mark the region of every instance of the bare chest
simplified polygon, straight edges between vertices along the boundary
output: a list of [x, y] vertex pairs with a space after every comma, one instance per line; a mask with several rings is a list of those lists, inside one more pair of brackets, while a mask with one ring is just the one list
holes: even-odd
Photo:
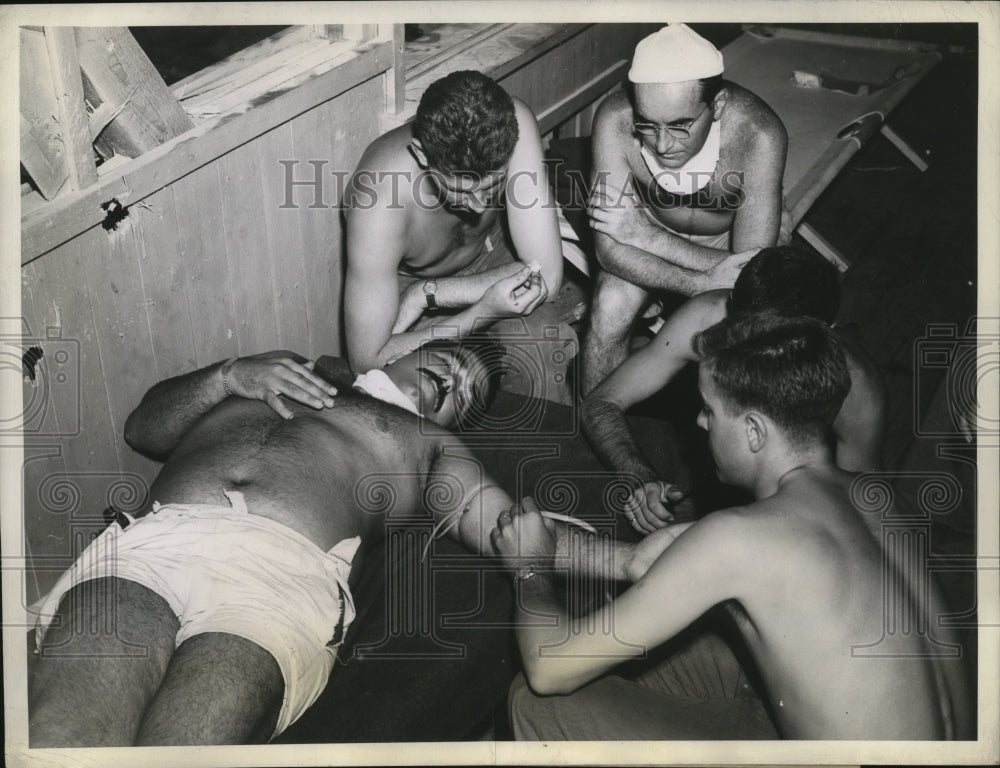
[[[671, 229], [685, 234], [708, 235], [719, 234], [731, 228], [734, 215], [744, 202], [744, 173], [733, 163], [729, 152], [724, 151], [709, 179], [702, 187], [691, 194], [680, 195], [670, 192], [659, 182], [675, 172], [668, 170], [657, 170], [655, 175], [646, 163], [637, 147], [633, 147], [628, 158], [631, 175], [632, 193], [646, 206], [646, 210], [654, 220]], [[704, 175], [699, 175], [698, 182], [704, 181]]]
[[452, 274], [470, 264], [485, 248], [487, 237], [494, 228], [499, 212], [495, 210], [489, 210], [479, 215], [456, 215], [445, 209], [434, 211], [421, 211], [414, 217], [408, 232], [407, 248], [401, 267], [404, 271], [423, 277], [438, 277]]

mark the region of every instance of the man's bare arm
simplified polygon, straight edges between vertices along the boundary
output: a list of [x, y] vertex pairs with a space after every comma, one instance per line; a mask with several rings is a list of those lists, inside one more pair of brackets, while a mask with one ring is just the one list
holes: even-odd
[[774, 246], [778, 241], [782, 212], [782, 183], [787, 151], [787, 134], [780, 120], [766, 107], [766, 112], [757, 116], [747, 140], [748, 144], [743, 181], [743, 202], [735, 213], [732, 228], [732, 250], [737, 252]]
[[518, 258], [524, 264], [538, 264], [549, 291], [548, 301], [556, 299], [563, 280], [562, 245], [556, 207], [549, 182], [536, 118], [529, 108], [518, 99], [514, 99], [519, 137], [508, 166], [505, 209], [513, 246]]
[[641, 454], [629, 432], [624, 413], [628, 408], [648, 398], [666, 386], [683, 367], [696, 359], [690, 343], [694, 335], [725, 317], [727, 291], [714, 291], [701, 294], [687, 301], [672, 314], [650, 343], [633, 353], [584, 399], [582, 407], [583, 429], [599, 458], [609, 468], [638, 476], [644, 480], [655, 480], [655, 474]]
[[[405, 217], [388, 206], [394, 198], [389, 179], [362, 190], [353, 180], [349, 186], [346, 210], [348, 256], [344, 296], [344, 306], [348, 360], [355, 374], [383, 367], [391, 361], [416, 349], [425, 342], [442, 335], [440, 330], [430, 327], [415, 331], [392, 333], [400, 312], [397, 273], [405, 249]], [[437, 325], [447, 326], [447, 336], [462, 337], [487, 326], [499, 318], [529, 313], [548, 295], [541, 280], [530, 280], [528, 266], [523, 266], [511, 276], [494, 282], [471, 307], [461, 312], [441, 319]]]
[[[449, 309], [468, 308], [480, 301], [487, 290], [498, 281], [512, 276], [522, 270], [524, 264], [512, 262], [472, 275], [433, 278], [436, 284], [435, 301], [438, 307]], [[392, 330], [393, 335], [407, 331], [428, 310], [427, 299], [424, 289], [427, 280], [418, 280], [407, 287], [400, 298], [397, 318]]]
[[279, 351], [214, 364], [193, 372], [162, 381], [151, 388], [127, 419], [124, 431], [125, 441], [137, 451], [155, 458], [165, 458], [176, 446], [191, 427], [206, 413], [231, 395], [264, 401], [285, 418], [292, 418], [292, 413], [281, 397], [287, 397], [314, 408], [332, 407], [337, 390], [312, 371], [314, 363], [295, 353]]
[[[570, 693], [625, 660], [640, 656], [681, 631], [711, 606], [736, 595], [739, 583], [738, 568], [716, 554], [732, 545], [734, 538], [728, 531], [733, 516], [718, 512], [681, 530], [682, 535], [659, 531], [651, 546], [659, 550], [647, 571], [617, 599], [591, 615], [570, 619], [557, 596], [554, 580], [546, 574], [546, 565], [553, 562], [553, 550], [541, 517], [527, 513], [503, 522], [492, 538], [506, 565], [519, 573], [517, 638], [529, 685], [541, 695]], [[538, 561], [532, 569], [525, 568], [525, 554]], [[559, 654], [545, 653], [543, 648], [559, 646]], [[594, 632], [592, 627], [613, 627], [614, 631]], [[555, 622], [538, 621], [539, 615], [555, 617]]]
[[[440, 526], [439, 535], [449, 534], [475, 553], [487, 555], [495, 554], [490, 537], [501, 513], [515, 513], [523, 507], [537, 511], [537, 506], [530, 497], [517, 504], [498, 486], [466, 447], [450, 436], [441, 441], [426, 484], [425, 504]], [[557, 556], [574, 573], [612, 580], [624, 580], [630, 577], [635, 550], [632, 544], [604, 538], [600, 540], [578, 526], [559, 522], [554, 525]]]
[[672, 290], [690, 295], [724, 285], [711, 284], [697, 275], [715, 268], [729, 252], [698, 245], [669, 232], [652, 221], [641, 207], [625, 152], [636, 142], [630, 127], [631, 111], [623, 95], [608, 97], [595, 114], [592, 140], [593, 154], [592, 192], [589, 211], [596, 241], [598, 258], [604, 268], [623, 279], [650, 290]]
[[626, 281], [650, 291], [672, 291], [687, 296], [692, 296], [710, 290], [732, 288], [741, 268], [756, 254], [756, 250], [730, 254], [718, 251], [721, 258], [709, 271], [700, 271], [683, 268], [641, 249], [619, 243], [606, 235], [595, 232], [596, 256], [602, 268]]
[[834, 432], [836, 439], [836, 465], [847, 472], [867, 472], [878, 471], [883, 468], [883, 452], [888, 424], [888, 411], [887, 394], [884, 380], [878, 368], [857, 343], [841, 334], [851, 380], [851, 388], [834, 422]]

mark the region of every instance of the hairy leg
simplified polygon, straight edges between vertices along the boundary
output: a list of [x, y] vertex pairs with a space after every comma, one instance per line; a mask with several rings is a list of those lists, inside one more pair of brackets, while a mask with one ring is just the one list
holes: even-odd
[[628, 342], [633, 322], [650, 296], [646, 291], [602, 270], [597, 277], [590, 317], [590, 326], [584, 341], [581, 359], [582, 365], [582, 395], [586, 396], [623, 362], [628, 352]]
[[156, 697], [150, 705], [140, 727], [137, 745], [178, 745], [264, 743], [271, 738], [283, 699], [284, 682], [279, 666], [270, 653], [254, 643], [239, 636], [223, 633], [205, 633], [189, 638], [177, 648]]
[[29, 739], [31, 747], [78, 747], [131, 745], [148, 702], [154, 696], [172, 654], [179, 623], [164, 599], [137, 583], [115, 578], [103, 578], [82, 583], [66, 593], [44, 641], [29, 684]]

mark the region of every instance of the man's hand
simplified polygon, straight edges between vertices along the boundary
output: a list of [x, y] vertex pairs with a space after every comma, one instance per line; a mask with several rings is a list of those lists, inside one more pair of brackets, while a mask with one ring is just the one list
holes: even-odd
[[224, 383], [231, 394], [248, 399], [262, 400], [285, 419], [291, 419], [293, 414], [280, 397], [284, 396], [316, 409], [334, 406], [333, 396], [337, 394], [337, 389], [312, 372], [316, 362], [299, 363], [291, 356], [283, 352], [271, 352], [249, 357], [239, 358], [230, 364], [224, 365], [222, 371]]
[[625, 502], [624, 513], [628, 520], [637, 531], [648, 534], [669, 524], [674, 518], [673, 510], [664, 504], [668, 503], [672, 506], [684, 500], [685, 494], [677, 487], [661, 481], [649, 481], [636, 488]]
[[555, 524], [542, 517], [533, 498], [525, 497], [520, 504], [515, 504], [511, 510], [500, 513], [497, 519], [497, 526], [490, 534], [492, 545], [503, 560], [505, 566], [512, 570], [531, 564], [546, 564], [551, 562], [556, 552]]
[[594, 194], [589, 202], [588, 213], [592, 229], [603, 234], [624, 245], [637, 245], [645, 215], [633, 197], [621, 194], [620, 190], [610, 187], [604, 192]]
[[548, 290], [541, 273], [531, 266], [524, 265], [509, 277], [500, 279], [486, 290], [478, 304], [483, 313], [492, 317], [504, 317], [527, 316], [548, 297]]
[[758, 253], [760, 249], [755, 248], [729, 255], [705, 273], [704, 291], [719, 289], [732, 289], [743, 267]]
[[634, 582], [643, 576], [664, 551], [688, 528], [695, 522], [687, 522], [668, 526], [652, 533], [635, 545], [631, 559], [626, 567], [626, 573], [629, 579]]

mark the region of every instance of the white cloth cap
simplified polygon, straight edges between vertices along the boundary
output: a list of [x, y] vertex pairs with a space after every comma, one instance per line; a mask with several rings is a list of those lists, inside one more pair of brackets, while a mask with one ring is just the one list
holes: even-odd
[[628, 77], [632, 83], [673, 83], [706, 78], [721, 74], [724, 69], [723, 56], [713, 45], [682, 23], [668, 25], [637, 43]]

